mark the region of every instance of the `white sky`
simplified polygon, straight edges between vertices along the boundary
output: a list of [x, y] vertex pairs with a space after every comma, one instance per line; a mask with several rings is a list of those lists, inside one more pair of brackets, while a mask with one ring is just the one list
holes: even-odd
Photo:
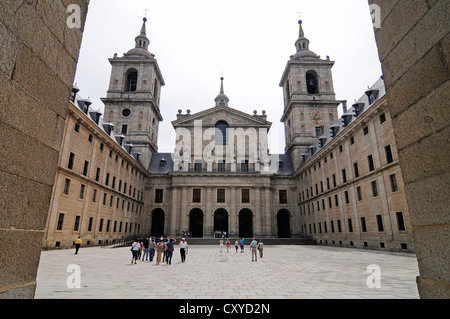
[[111, 69], [108, 59], [116, 53], [120, 56], [135, 46], [134, 38], [139, 34], [145, 7], [149, 9], [147, 13], [147, 35], [150, 40], [149, 51], [155, 54], [166, 84], [162, 89], [160, 107], [164, 120], [160, 126], [158, 144], [160, 152], [172, 152], [175, 144], [171, 121], [175, 120], [178, 109], [195, 113], [214, 106], [214, 99], [220, 91], [220, 76], [224, 76], [225, 92], [230, 100], [229, 106], [250, 114], [256, 109], [260, 115], [262, 110], [266, 110], [268, 118], [273, 124], [269, 136], [271, 153], [284, 153], [284, 130], [280, 119], [284, 109], [282, 93], [279, 83], [289, 56], [297, 53], [294, 44], [298, 37], [298, 12], [300, 12], [306, 37], [310, 40], [310, 49], [323, 58], [328, 55], [336, 62], [332, 72], [337, 100], [348, 100], [350, 104], [363, 95], [368, 86], [372, 86], [382, 74], [367, 0], [285, 0], [277, 1], [255, 0], [158, 0], [91, 0], [83, 39], [75, 82], [80, 89], [80, 95], [93, 101], [93, 108], [103, 110], [102, 97], [106, 97]]

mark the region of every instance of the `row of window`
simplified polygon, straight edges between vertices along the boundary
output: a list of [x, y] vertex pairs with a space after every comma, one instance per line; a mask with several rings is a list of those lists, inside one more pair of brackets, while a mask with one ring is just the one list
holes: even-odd
[[[393, 155], [391, 145], [387, 145], [384, 149], [385, 149], [386, 164], [389, 164], [393, 162]], [[368, 170], [370, 172], [374, 171], [375, 169], [374, 159], [372, 154], [371, 154], [367, 156]], [[356, 161], [353, 165], [354, 173], [354, 178], [358, 178], [360, 175], [358, 164]], [[306, 173], [300, 175], [300, 179], [303, 179], [303, 177], [307, 177], [309, 172], [309, 175], [312, 175], [311, 168], [304, 172]], [[343, 169], [342, 172], [342, 179], [344, 183], [347, 182], [347, 178], [345, 169]], [[315, 163], [313, 166], [313, 171], [317, 171], [316, 165]], [[324, 164], [327, 163], [327, 156], [325, 156], [324, 159]], [[330, 159], [333, 159], [333, 152], [331, 152], [330, 155]], [[321, 163], [319, 160], [318, 165], [319, 169], [321, 167]], [[340, 148], [340, 152], [344, 151], [343, 150], [341, 145]]]
[[[136, 195], [136, 188], [129, 185], [128, 191], [128, 195], [134, 198], [143, 201], [143, 191], [138, 190]], [[109, 187], [110, 180], [111, 178], [111, 188], [115, 189], [116, 183], [116, 177], [112, 175], [112, 180], [110, 173], [106, 173], [105, 185]], [[75, 158], [75, 154], [71, 152], [69, 155], [68, 169], [73, 170]], [[89, 166], [89, 161], [85, 161], [82, 174], [88, 178]], [[100, 182], [101, 169], [98, 166], [96, 170], [95, 181]], [[118, 187], [118, 192], [122, 192], [122, 180], [119, 180]], [[126, 194], [127, 192], [127, 185], [126, 181], [123, 185], [123, 193]], [[128, 170], [128, 163], [127, 168]], [[137, 174], [137, 169], [136, 172]]]
[[[71, 153], [70, 152], [68, 168], [73, 169], [73, 165], [75, 158], [75, 154]], [[139, 179], [144, 179], [144, 174], [140, 173], [137, 172], [139, 171], [132, 166], [131, 170], [131, 174], [134, 174], [136, 177], [139, 174]], [[80, 131], [80, 125], [79, 123], [75, 123], [74, 130], [75, 132], [79, 133]], [[102, 153], [105, 149], [105, 145], [102, 141], [99, 146], [100, 153], [101, 151]], [[89, 133], [88, 137], [88, 141], [89, 143], [93, 143], [93, 135]], [[109, 157], [112, 158], [114, 157], [114, 153], [113, 149], [109, 149]], [[119, 155], [115, 153], [115, 162], [118, 163], [119, 161]], [[122, 157], [121, 162], [121, 163], [122, 168], [125, 164], [125, 161]], [[126, 169], [128, 172], [130, 164], [126, 162]], [[74, 157], [71, 160], [70, 156]]]
[[[127, 201], [127, 211], [135, 212], [141, 214], [143, 205], [136, 204], [136, 206], [134, 202]], [[71, 180], [66, 177], [63, 189], [63, 195], [69, 195]], [[122, 199], [122, 203], [120, 197], [116, 197], [116, 208], [120, 210], [120, 202], [121, 204], [121, 210], [125, 210], [125, 199]], [[86, 191], [86, 185], [81, 183], [79, 195], [78, 199], [84, 199]], [[95, 203], [97, 202], [98, 190], [93, 188], [92, 198], [92, 202]], [[105, 207], [108, 203], [108, 193], [105, 192], [103, 195], [103, 199], [102, 203]], [[113, 208], [114, 200], [114, 196], [110, 194], [109, 201], [109, 206]]]
[[[328, 233], [328, 227], [327, 220], [323, 222], [309, 224], [309, 234], [316, 234], [317, 232], [322, 233]], [[405, 221], [402, 212], [396, 212], [397, 230], [400, 231], [406, 231]], [[334, 232], [342, 233], [343, 229], [342, 230], [341, 220], [336, 220], [336, 225], [332, 219], [329, 223], [331, 229], [331, 233], [336, 233]], [[385, 230], [383, 219], [383, 215], [379, 214], [375, 216], [376, 220], [377, 230], [379, 232], [384, 232]], [[368, 232], [366, 217], [360, 217], [360, 227], [362, 233]], [[353, 230], [353, 222], [351, 218], [347, 218], [347, 231], [352, 234]]]
[[[105, 230], [108, 234], [110, 232], [111, 220], [106, 220], [106, 226], [104, 224], [104, 219], [100, 219], [99, 223], [98, 232], [103, 232], [104, 225], [105, 226]], [[63, 213], [59, 213], [57, 225], [55, 230], [63, 231], [65, 214]], [[113, 226], [113, 233], [122, 233], [123, 225], [123, 221], [118, 222], [116, 219]], [[73, 230], [76, 232], [80, 230], [81, 215], [77, 215], [75, 218]], [[125, 222], [124, 234], [129, 233], [133, 233], [133, 223]], [[93, 230], [94, 217], [90, 217], [87, 229], [88, 232], [94, 231]], [[140, 224], [135, 223], [134, 226], [135, 233], [140, 233]]]
[[[250, 189], [241, 189], [241, 203], [250, 203]], [[201, 189], [193, 189], [192, 196], [192, 202], [197, 203], [201, 203]], [[163, 199], [164, 189], [155, 189], [155, 203], [163, 203]], [[226, 200], [225, 195], [225, 189], [217, 189], [217, 203], [225, 203]], [[279, 190], [279, 204], [287, 204], [287, 190]]]
[[[399, 190], [397, 181], [396, 174], [389, 175], [390, 183], [391, 190], [393, 193]], [[379, 196], [378, 184], [376, 180], [371, 181], [372, 198]], [[356, 189], [357, 200], [362, 202], [363, 198], [362, 193], [361, 186], [357, 186]], [[314, 196], [312, 186], [310, 189], [306, 189], [306, 200]], [[348, 190], [344, 190], [345, 203], [347, 204], [351, 203], [350, 202]], [[303, 190], [299, 195], [299, 202], [305, 202], [305, 193]], [[318, 184], [315, 184], [316, 196], [319, 195], [319, 191]], [[339, 195], [335, 194], [335, 206], [338, 206], [338, 196]], [[320, 181], [320, 191], [324, 193], [323, 185]], [[328, 189], [330, 190], [328, 177], [327, 182]], [[330, 197], [328, 197], [330, 204], [331, 209], [331, 201]], [[319, 201], [317, 201], [317, 205], [319, 209]], [[333, 183], [335, 188], [337, 186]], [[323, 204], [323, 210], [325, 208]], [[321, 200], [324, 202], [324, 199]]]

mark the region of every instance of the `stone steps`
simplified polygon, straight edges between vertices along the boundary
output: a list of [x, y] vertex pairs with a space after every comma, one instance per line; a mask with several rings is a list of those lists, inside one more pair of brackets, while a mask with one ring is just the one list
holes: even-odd
[[[264, 245], [314, 245], [315, 241], [309, 238], [256, 238], [257, 242], [261, 239]], [[189, 245], [219, 245], [220, 238], [185, 238]], [[244, 238], [244, 245], [249, 245], [253, 238]], [[235, 238], [229, 238], [231, 245], [234, 246], [234, 242], [239, 238], [233, 237]], [[223, 242], [226, 242], [225, 238]], [[179, 238], [177, 238], [178, 243]]]

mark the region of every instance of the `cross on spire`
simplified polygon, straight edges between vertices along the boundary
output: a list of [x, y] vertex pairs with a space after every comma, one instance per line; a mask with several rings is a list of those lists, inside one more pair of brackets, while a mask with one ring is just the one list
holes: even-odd
[[145, 12], [145, 17], [147, 17], [147, 12], [151, 11], [147, 8], [146, 7], [143, 11]]

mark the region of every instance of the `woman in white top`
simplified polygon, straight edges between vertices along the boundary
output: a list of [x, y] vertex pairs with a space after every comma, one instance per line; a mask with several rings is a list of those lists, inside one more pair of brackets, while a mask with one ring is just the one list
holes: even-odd
[[180, 250], [181, 259], [182, 263], [186, 260], [186, 253], [188, 250], [188, 245], [185, 239], [186, 238], [182, 238], [182, 239], [179, 244]]
[[138, 256], [140, 248], [140, 243], [136, 240], [135, 240], [132, 245], [131, 249], [132, 253], [132, 258], [131, 262], [133, 265], [133, 260], [135, 265], [136, 263], [137, 258], [138, 260]]

